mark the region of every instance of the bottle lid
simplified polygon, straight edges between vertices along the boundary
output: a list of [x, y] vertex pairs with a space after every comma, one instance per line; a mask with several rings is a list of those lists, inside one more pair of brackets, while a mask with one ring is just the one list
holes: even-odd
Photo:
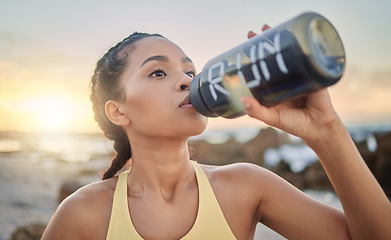
[[218, 115], [216, 114], [208, 108], [203, 99], [200, 90], [200, 79], [201, 73], [197, 75], [196, 75], [192, 81], [191, 83], [189, 92], [190, 102], [192, 104], [196, 111], [207, 117], [218, 117]]
[[332, 78], [336, 80], [340, 79], [344, 71], [345, 65], [345, 54], [343, 45], [341, 40], [337, 32], [330, 22], [323, 17], [319, 16], [312, 19], [308, 27], [308, 40], [310, 47], [313, 59], [319, 71], [323, 76], [327, 76]]

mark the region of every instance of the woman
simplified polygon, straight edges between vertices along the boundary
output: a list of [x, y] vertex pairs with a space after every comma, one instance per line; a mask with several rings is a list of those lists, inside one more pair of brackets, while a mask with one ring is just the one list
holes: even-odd
[[[207, 120], [193, 109], [188, 99], [189, 86], [195, 74], [194, 65], [180, 48], [160, 35], [134, 33], [109, 51], [98, 63], [91, 84], [91, 98], [96, 119], [107, 137], [113, 140], [117, 155], [104, 176], [104, 180], [84, 187], [66, 199], [59, 207], [45, 231], [43, 239], [193, 239], [253, 239], [257, 223], [261, 222], [289, 239], [391, 239], [391, 205], [382, 190], [366, 166], [340, 119], [333, 109], [327, 90], [321, 90], [300, 99], [268, 108], [262, 106], [253, 98], [245, 97], [241, 99], [249, 116], [302, 138], [318, 155], [342, 203], [344, 213], [313, 200], [274, 174], [260, 167], [245, 163], [239, 163], [226, 166], [206, 166], [190, 161], [187, 145], [188, 137], [203, 133]], [[117, 175], [131, 156], [131, 170]]]

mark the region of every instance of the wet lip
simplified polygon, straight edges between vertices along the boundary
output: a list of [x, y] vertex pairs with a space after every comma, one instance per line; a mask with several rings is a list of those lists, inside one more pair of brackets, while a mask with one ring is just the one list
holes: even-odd
[[190, 102], [189, 94], [181, 103], [179, 106], [181, 108], [188, 108], [193, 107], [191, 103]]

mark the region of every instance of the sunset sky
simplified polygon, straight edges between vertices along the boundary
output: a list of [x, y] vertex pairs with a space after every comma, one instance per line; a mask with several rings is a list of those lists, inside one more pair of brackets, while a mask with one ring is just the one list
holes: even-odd
[[[201, 71], [204, 64], [213, 57], [245, 41], [249, 29], [259, 32], [264, 23], [275, 26], [305, 11], [314, 11], [321, 14], [330, 20], [339, 32], [345, 47], [347, 62], [346, 72], [341, 81], [330, 89], [334, 105], [346, 125], [373, 124], [391, 124], [391, 1], [383, 0], [362, 1], [350, 0], [307, 1], [301, 0], [292, 1], [232, 0], [131, 1], [119, 0], [108, 1], [96, 0], [69, 0], [65, 1], [43, 0], [32, 1], [26, 0], [5, 0], [0, 3], [0, 130], [93, 132], [98, 131], [97, 125], [94, 121], [89, 98], [89, 82], [97, 60], [111, 47], [134, 31], [160, 33], [179, 45], [195, 63], [197, 70]], [[234, 120], [216, 119], [210, 120], [210, 128], [255, 125], [263, 125], [246, 117]]]

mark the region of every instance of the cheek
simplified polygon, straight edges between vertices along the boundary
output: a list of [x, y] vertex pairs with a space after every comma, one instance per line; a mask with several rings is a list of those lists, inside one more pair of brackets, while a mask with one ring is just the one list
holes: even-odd
[[166, 107], [167, 101], [167, 97], [168, 93], [166, 89], [152, 84], [141, 84], [141, 83], [137, 85], [133, 84], [130, 89], [127, 89], [126, 94], [126, 101], [131, 114], [132, 112], [135, 118], [137, 115], [146, 115], [151, 113], [156, 112], [162, 107]]
[[160, 102], [150, 101], [145, 98], [144, 101], [129, 101], [128, 116], [131, 123], [130, 127], [135, 131], [143, 135], [148, 136], [170, 137], [175, 136], [185, 136], [187, 137], [199, 135], [205, 130], [207, 122], [207, 118], [195, 112], [191, 113], [184, 113], [179, 110], [174, 109], [173, 106], [170, 106], [169, 102], [160, 100]]
[[[154, 136], [173, 136], [182, 135], [191, 136], [200, 134], [206, 129], [207, 118], [195, 112], [189, 113], [179, 109], [176, 105], [177, 103], [172, 100], [174, 92], [165, 86], [155, 86], [151, 88], [136, 89], [134, 88], [127, 93], [126, 101], [125, 103], [127, 116], [130, 120], [133, 129], [145, 135]], [[152, 89], [149, 91], [145, 91], [145, 89]]]
[[173, 117], [173, 113], [169, 111], [171, 107], [167, 98], [162, 98], [160, 94], [149, 92], [141, 92], [141, 91], [136, 94], [128, 94], [126, 102], [126, 113], [132, 124], [134, 128], [147, 134], [153, 133], [157, 131], [162, 128], [162, 124], [170, 121]]

